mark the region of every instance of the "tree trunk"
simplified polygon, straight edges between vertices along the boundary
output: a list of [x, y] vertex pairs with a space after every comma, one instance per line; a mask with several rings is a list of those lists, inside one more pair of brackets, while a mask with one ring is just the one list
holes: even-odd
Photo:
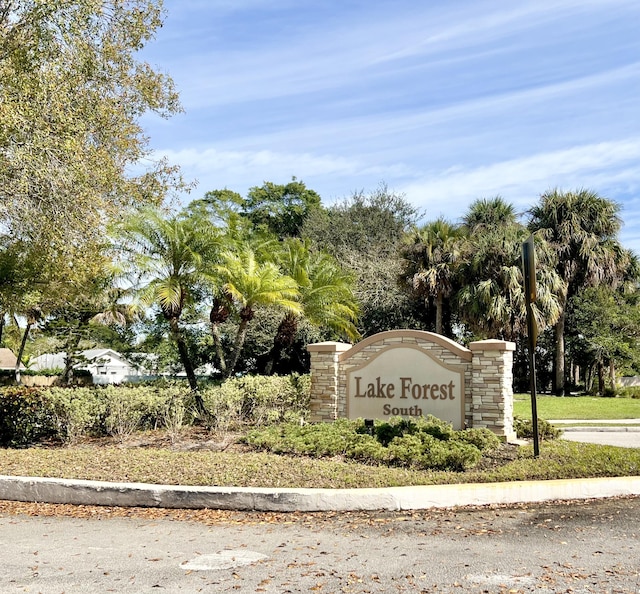
[[241, 352], [243, 348], [247, 333], [249, 322], [251, 318], [246, 319], [245, 317], [241, 317], [241, 321], [238, 330], [234, 344], [234, 352], [232, 361], [227, 370], [227, 377], [230, 377], [235, 370], [239, 360]]
[[219, 324], [226, 322], [230, 315], [230, 311], [226, 299], [215, 297], [209, 316], [211, 325], [211, 331], [215, 350], [218, 361], [218, 365], [223, 375], [226, 375], [227, 367], [222, 342], [219, 331]]
[[3, 335], [5, 324], [6, 314], [4, 312], [0, 314], [0, 347], [2, 344]]
[[597, 366], [598, 372], [598, 393], [601, 397], [604, 393], [605, 388], [604, 373], [604, 365], [602, 361], [599, 361]]
[[224, 355], [224, 351], [222, 346], [222, 342], [217, 324], [213, 323], [211, 325], [211, 330], [217, 361], [218, 366], [223, 375], [225, 375], [227, 370], [226, 360]]
[[565, 319], [564, 310], [560, 315], [557, 323], [555, 327], [555, 358], [554, 393], [558, 396], [565, 396], [565, 345], [564, 341]]
[[609, 363], [609, 370], [611, 386], [614, 393], [616, 392], [616, 377], [615, 362], [612, 358]]
[[72, 333], [67, 336], [66, 345], [65, 367], [62, 378], [63, 383], [70, 384], [73, 379], [73, 355], [77, 352], [81, 337], [79, 333], [74, 334]]
[[15, 370], [15, 374], [16, 382], [20, 383], [20, 368], [24, 351], [29, 333], [30, 329], [34, 322], [28, 321], [24, 332], [17, 358]]
[[264, 373], [271, 376], [275, 365], [280, 358], [283, 351], [288, 348], [293, 344], [297, 332], [298, 322], [296, 315], [292, 313], [287, 313], [280, 323], [274, 339], [273, 345], [264, 368]]
[[197, 381], [194, 368], [189, 355], [187, 346], [178, 322], [178, 318], [174, 316], [169, 319], [169, 322], [172, 336], [176, 343], [182, 364], [185, 370], [190, 388], [194, 396], [196, 407], [199, 413], [207, 415], [207, 411], [200, 393], [199, 393]]
[[442, 291], [438, 291], [436, 298], [436, 326], [435, 330], [436, 334], [443, 335], [443, 305], [444, 299]]
[[72, 382], [73, 378], [73, 360], [69, 350], [67, 352], [65, 358], [65, 367], [62, 376], [62, 383], [68, 385]]

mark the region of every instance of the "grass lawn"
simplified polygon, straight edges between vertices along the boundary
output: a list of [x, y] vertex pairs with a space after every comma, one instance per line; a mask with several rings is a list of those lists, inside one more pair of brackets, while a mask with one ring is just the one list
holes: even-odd
[[334, 459], [317, 459], [251, 452], [187, 452], [153, 448], [93, 447], [79, 446], [56, 448], [0, 449], [0, 467], [4, 475], [52, 477], [61, 478], [163, 484], [269, 487], [344, 488], [513, 481], [608, 476], [640, 475], [640, 450], [560, 441], [542, 442], [539, 459], [534, 458], [531, 446], [522, 446], [500, 465], [491, 464], [464, 472], [421, 471], [366, 465]]
[[[537, 407], [538, 417], [546, 420], [557, 419], [635, 419], [640, 418], [640, 399], [624, 398], [609, 398], [585, 396], [572, 396], [562, 397], [537, 395]], [[514, 399], [514, 414], [523, 418], [531, 419], [531, 403], [529, 394], [515, 394]]]

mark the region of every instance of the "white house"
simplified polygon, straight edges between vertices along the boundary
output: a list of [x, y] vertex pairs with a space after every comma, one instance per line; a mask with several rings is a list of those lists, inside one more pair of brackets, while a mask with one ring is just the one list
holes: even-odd
[[[82, 359], [72, 367], [76, 369], [90, 371], [94, 384], [124, 383], [122, 382], [138, 381], [149, 376], [149, 372], [142, 367], [131, 362], [119, 353], [111, 349], [89, 349], [76, 354]], [[65, 365], [66, 353], [62, 352], [53, 354], [44, 354], [32, 359], [30, 369], [34, 370], [55, 369], [64, 369]]]

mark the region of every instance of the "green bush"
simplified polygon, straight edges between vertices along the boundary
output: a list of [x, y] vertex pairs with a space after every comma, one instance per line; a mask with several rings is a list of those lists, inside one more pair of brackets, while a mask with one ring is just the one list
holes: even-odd
[[56, 434], [56, 428], [51, 403], [39, 388], [16, 387], [6, 387], [0, 390], [0, 447], [23, 447], [42, 439], [50, 437]]
[[365, 455], [369, 443], [378, 443], [373, 437], [357, 432], [358, 423], [344, 419], [332, 423], [322, 424], [308, 424], [284, 423], [250, 431], [245, 438], [245, 442], [257, 448], [269, 450], [276, 453], [282, 453], [298, 455], [308, 455], [316, 457], [351, 456], [352, 451], [357, 451], [360, 459], [364, 457], [370, 458]]
[[499, 438], [486, 429], [456, 431], [447, 423], [433, 417], [426, 419], [409, 420], [398, 418], [374, 423], [373, 428], [366, 427], [362, 420], [354, 421], [341, 419], [334, 422], [305, 425], [286, 423], [252, 430], [245, 436], [245, 442], [257, 448], [279, 453], [327, 457], [340, 456], [362, 462], [381, 464], [385, 463], [409, 468], [460, 471], [476, 466], [482, 456], [482, 452], [497, 447], [500, 442]]
[[[56, 436], [64, 442], [74, 442], [86, 435], [111, 435], [122, 439], [139, 429], [156, 429], [165, 426], [174, 436], [184, 424], [192, 424], [197, 413], [193, 397], [185, 382], [163, 382], [123, 386], [50, 387], [46, 389], [6, 388], [3, 393], [0, 423], [1, 432], [0, 445], [22, 445], [36, 441], [43, 436]], [[245, 377], [231, 379], [218, 386], [205, 387], [201, 393], [215, 421], [214, 427], [224, 429], [247, 424], [259, 426], [286, 420], [300, 421], [308, 415], [310, 376], [293, 375], [284, 377]]]
[[21, 375], [26, 376], [34, 376], [53, 377], [62, 375], [64, 370], [61, 368], [46, 368], [38, 370], [31, 369], [21, 370]]
[[630, 386], [626, 387], [618, 387], [615, 394], [619, 397], [625, 398], [640, 399], [640, 386]]
[[142, 428], [149, 429], [158, 427], [162, 414], [162, 410], [168, 395], [162, 390], [158, 390], [148, 386], [125, 387], [109, 385], [95, 390], [104, 403], [105, 409], [105, 429], [108, 434], [122, 439]]
[[[396, 417], [384, 422], [378, 422], [374, 424], [374, 433], [377, 440], [386, 448], [396, 437], [399, 437], [405, 434], [414, 432], [415, 428], [415, 424], [412, 422], [400, 417]], [[369, 430], [363, 426], [360, 430], [361, 431]]]
[[[538, 436], [541, 441], [557, 439], [562, 434], [561, 430], [557, 428], [547, 421], [543, 419], [538, 419]], [[517, 437], [521, 439], [529, 439], [533, 438], [533, 423], [531, 419], [526, 419], [516, 416], [514, 419], [514, 427]]]
[[262, 426], [272, 423], [288, 420], [294, 421], [306, 418], [308, 413], [310, 382], [309, 376], [302, 376], [296, 374], [289, 376], [247, 376], [229, 379], [220, 385], [207, 388], [202, 392], [203, 400], [214, 421], [215, 428], [226, 429], [247, 424]]
[[67, 443], [74, 443], [81, 437], [87, 434], [99, 435], [104, 433], [104, 419], [106, 408], [104, 400], [100, 397], [99, 390], [93, 387], [51, 387], [44, 392], [51, 404], [58, 437]]
[[389, 446], [389, 459], [391, 463], [411, 468], [424, 469], [458, 471], [463, 471], [476, 465], [482, 456], [481, 451], [472, 444], [459, 441], [455, 439], [447, 440], [441, 440], [426, 432], [420, 432], [415, 434], [408, 434], [394, 439]]
[[489, 451], [498, 448], [502, 443], [500, 438], [490, 430], [485, 428], [473, 428], [458, 432], [456, 433], [456, 439], [461, 442], [473, 445], [481, 451]]

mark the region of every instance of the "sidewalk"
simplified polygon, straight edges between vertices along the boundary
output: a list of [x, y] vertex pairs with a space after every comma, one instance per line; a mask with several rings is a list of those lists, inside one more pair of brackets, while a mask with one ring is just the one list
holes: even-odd
[[[626, 419], [624, 420], [551, 420], [550, 423], [563, 431], [562, 438], [570, 441], [630, 448], [640, 448], [640, 419]], [[576, 426], [564, 426], [570, 424]]]
[[[640, 431], [640, 419], [621, 419], [599, 420], [589, 419], [591, 420], [575, 419], [564, 419], [560, 420], [548, 420], [549, 423], [556, 426], [564, 431]], [[565, 425], [573, 425], [571, 426], [563, 426]]]

